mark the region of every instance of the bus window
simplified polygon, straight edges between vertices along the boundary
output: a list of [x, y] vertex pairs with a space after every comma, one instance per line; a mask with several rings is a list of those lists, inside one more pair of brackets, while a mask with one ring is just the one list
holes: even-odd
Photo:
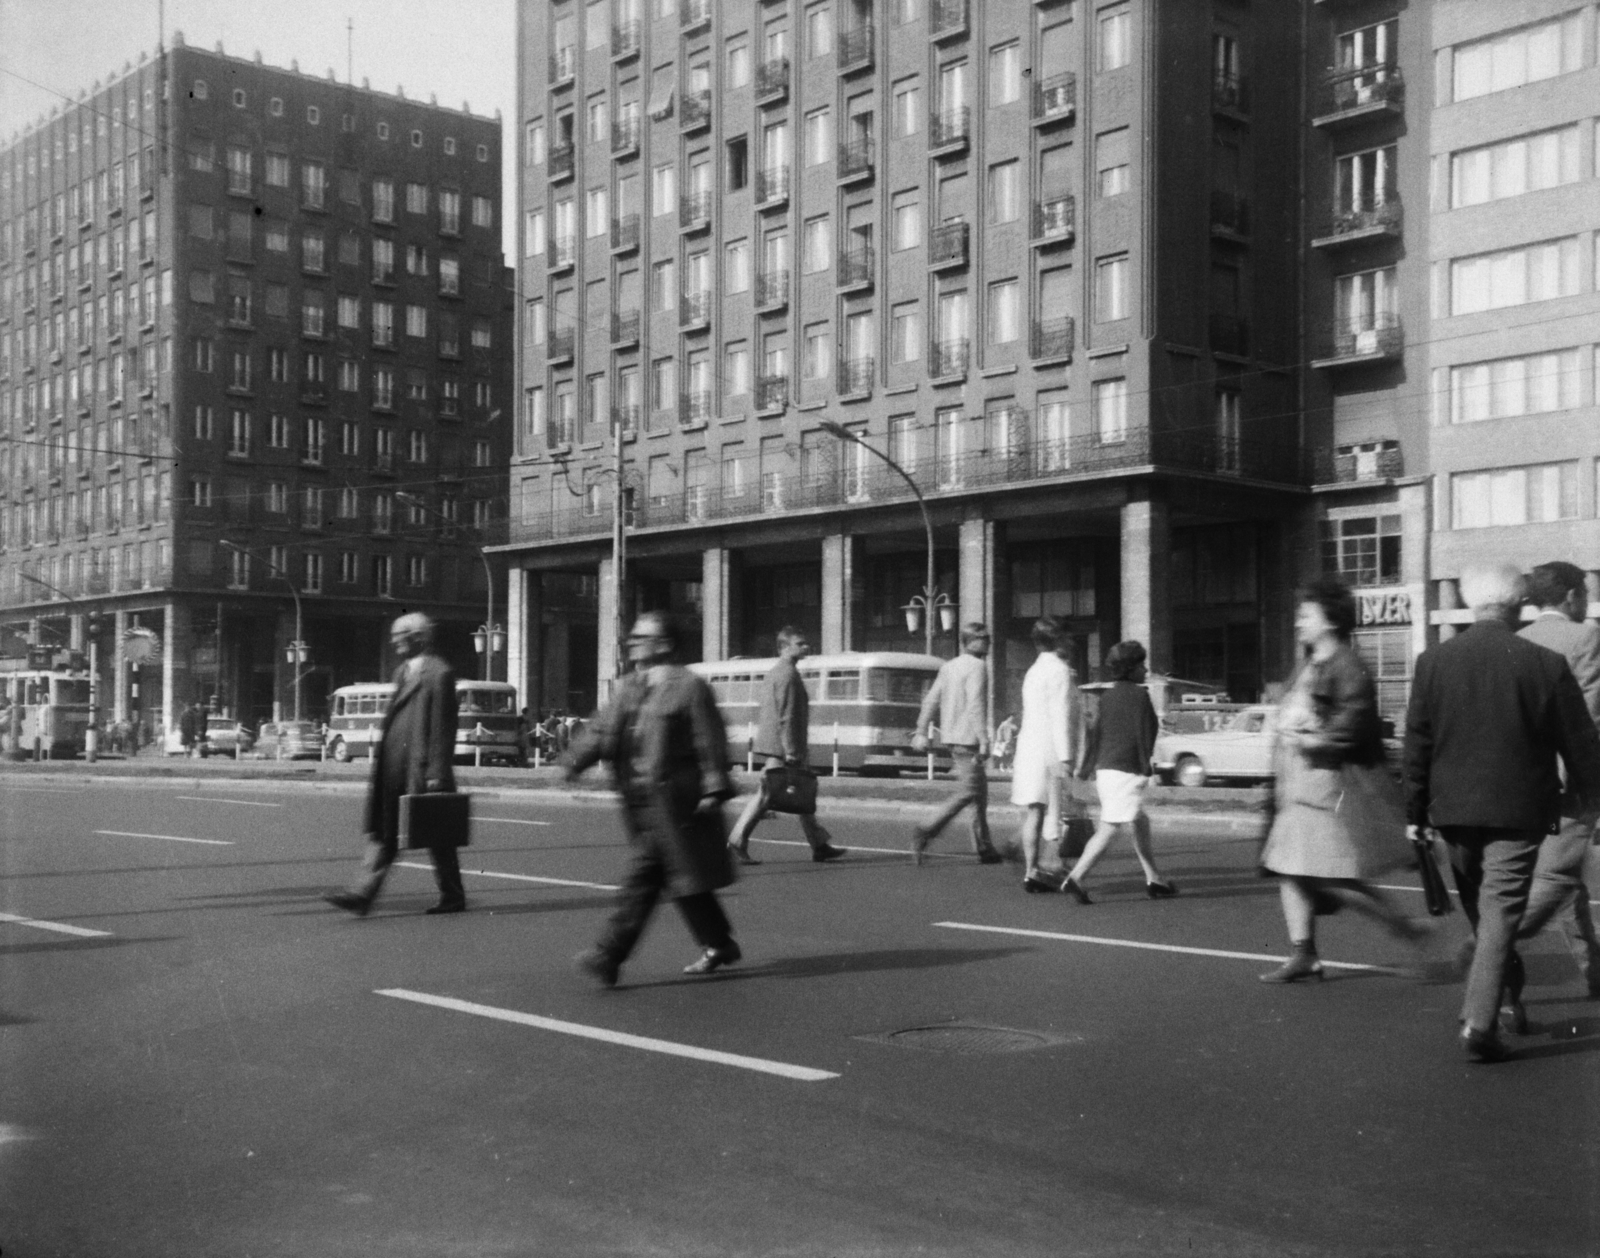
[[390, 702], [390, 695], [384, 695], [379, 697], [375, 701], [375, 710], [376, 714], [381, 715], [386, 713]]
[[337, 696], [334, 701], [334, 705], [332, 715], [335, 717], [341, 717], [346, 715], [346, 696]]
[[871, 669], [867, 675], [867, 696], [876, 701], [914, 705], [920, 705], [922, 698], [933, 682], [934, 673], [903, 669]]
[[725, 690], [725, 702], [731, 704], [744, 705], [751, 702], [751, 683], [748, 678], [734, 677], [728, 680]]
[[809, 699], [814, 702], [818, 700], [821, 680], [819, 672], [814, 671], [800, 673], [801, 679], [804, 685]]
[[478, 714], [487, 711], [488, 705], [484, 701], [487, 697], [475, 691], [469, 690], [458, 691], [458, 712], [465, 714]]
[[829, 670], [826, 675], [824, 690], [824, 698], [828, 700], [858, 700], [861, 696], [861, 678], [859, 670]]
[[357, 699], [357, 710], [359, 715], [371, 715], [375, 713], [376, 709], [376, 699], [371, 696], [362, 696]]
[[89, 701], [89, 683], [85, 680], [57, 680], [56, 685], [56, 702], [64, 704], [87, 705]]

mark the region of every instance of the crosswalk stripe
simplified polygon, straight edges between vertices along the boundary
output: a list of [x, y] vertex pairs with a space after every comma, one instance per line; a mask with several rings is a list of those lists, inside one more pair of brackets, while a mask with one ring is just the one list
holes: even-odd
[[71, 936], [89, 938], [112, 937], [112, 932], [86, 928], [10, 914], [0, 913], [0, 923], [6, 923], [39, 929]]
[[[1282, 962], [1282, 954], [1263, 954], [1101, 937], [1068, 933], [945, 921], [933, 923], [934, 927], [1100, 945], [1104, 946], [1261, 962]], [[1324, 960], [1322, 964], [1325, 968], [1388, 973], [1392, 967]]]
[[[460, 872], [465, 874], [552, 885], [612, 891], [621, 889], [615, 884], [603, 884], [594, 882], [484, 870], [464, 869]], [[414, 861], [400, 861], [396, 864], [408, 868], [432, 871], [432, 864]]]
[[137, 832], [127, 832], [116, 830], [100, 829], [92, 832], [98, 835], [121, 837], [133, 837], [198, 844], [231, 846], [235, 844], [231, 841], [217, 840]]

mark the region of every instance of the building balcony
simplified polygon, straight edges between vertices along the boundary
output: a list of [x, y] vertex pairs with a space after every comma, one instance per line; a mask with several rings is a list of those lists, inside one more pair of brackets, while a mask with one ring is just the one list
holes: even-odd
[[551, 239], [547, 244], [546, 253], [547, 269], [552, 272], [564, 271], [574, 266], [576, 253], [576, 238], [571, 235]]
[[764, 375], [757, 377], [755, 399], [757, 413], [766, 414], [781, 412], [787, 407], [789, 394], [789, 379], [787, 375]]
[[755, 304], [758, 311], [769, 313], [780, 310], [788, 305], [791, 283], [791, 272], [786, 268], [774, 268], [757, 273], [755, 291]]
[[680, 128], [686, 134], [708, 127], [711, 120], [711, 96], [709, 91], [684, 92], [681, 97], [680, 110]]
[[1214, 110], [1229, 114], [1242, 115], [1249, 111], [1248, 79], [1241, 74], [1218, 71], [1213, 74], [1212, 87], [1212, 104]]
[[970, 342], [966, 337], [932, 342], [929, 347], [929, 374], [933, 380], [945, 380], [964, 379], [968, 371], [970, 352]]
[[694, 391], [681, 394], [679, 400], [679, 423], [682, 428], [702, 427], [711, 419], [713, 408], [713, 394], [709, 391]]
[[1075, 199], [1068, 194], [1034, 203], [1031, 239], [1035, 247], [1045, 248], [1071, 243], [1075, 234]]
[[756, 175], [755, 186], [755, 201], [758, 208], [765, 209], [777, 208], [788, 201], [790, 190], [790, 169], [786, 166], [775, 166], [759, 170]]
[[1313, 248], [1328, 249], [1384, 237], [1399, 237], [1402, 231], [1403, 219], [1401, 202], [1392, 193], [1381, 202], [1360, 208], [1337, 208], [1329, 218], [1318, 225], [1318, 233], [1310, 243]]
[[872, 355], [840, 360], [837, 370], [837, 390], [841, 398], [858, 398], [870, 395], [875, 380], [875, 359]]
[[953, 156], [966, 150], [970, 137], [970, 110], [965, 107], [933, 113], [929, 121], [929, 155], [937, 157]]
[[641, 227], [640, 216], [636, 213], [612, 219], [610, 229], [610, 248], [615, 253], [631, 252], [639, 247]]
[[681, 295], [679, 307], [679, 327], [686, 330], [702, 330], [710, 326], [711, 296], [710, 291], [702, 290], [695, 292], [686, 292]]
[[1333, 128], [1386, 116], [1401, 116], [1404, 106], [1404, 82], [1398, 65], [1386, 64], [1347, 68], [1334, 68], [1327, 71], [1318, 89], [1313, 107], [1312, 126]]
[[1070, 72], [1049, 77], [1035, 84], [1033, 89], [1032, 120], [1035, 126], [1044, 127], [1073, 120], [1076, 110], [1076, 75]]
[[1247, 356], [1249, 351], [1249, 322], [1240, 316], [1214, 312], [1208, 318], [1208, 341], [1213, 352], [1237, 357]]
[[635, 155], [639, 152], [640, 142], [641, 120], [637, 117], [626, 117], [613, 122], [611, 130], [611, 151], [614, 158], [621, 158]]
[[548, 63], [549, 86], [553, 89], [570, 85], [574, 79], [576, 60], [575, 50], [571, 45], [558, 49], [549, 56]]
[[862, 291], [871, 288], [874, 281], [875, 251], [871, 245], [862, 245], [841, 253], [838, 258], [837, 287], [840, 292]]
[[641, 314], [638, 309], [612, 311], [610, 323], [610, 339], [613, 347], [622, 347], [637, 344], [640, 338]]
[[641, 22], [637, 19], [632, 19], [613, 26], [611, 33], [611, 48], [613, 60], [623, 60], [635, 56], [639, 53], [641, 45]]
[[692, 33], [709, 24], [711, 19], [712, 0], [680, 0], [680, 32], [685, 35]]
[[965, 36], [969, 28], [968, 0], [929, 0], [929, 26], [930, 38], [937, 43]]
[[1212, 234], [1221, 238], [1244, 242], [1250, 236], [1249, 201], [1245, 194], [1223, 189], [1212, 189], [1210, 205], [1210, 225]]
[[762, 63], [757, 70], [755, 88], [755, 100], [758, 105], [769, 105], [778, 103], [787, 98], [790, 88], [791, 64], [788, 57], [777, 57]]
[[553, 328], [548, 332], [546, 343], [546, 360], [549, 364], [571, 361], [574, 357], [576, 337], [575, 329], [571, 327]]
[[862, 138], [839, 146], [837, 162], [838, 180], [842, 185], [870, 180], [874, 174], [874, 144], [870, 138]]
[[551, 183], [561, 183], [573, 178], [575, 167], [575, 146], [571, 144], [557, 144], [550, 147], [547, 156], [547, 180]]
[[714, 195], [710, 192], [684, 193], [680, 198], [679, 214], [680, 230], [684, 232], [695, 232], [709, 228]]
[[1398, 358], [1404, 349], [1403, 329], [1399, 315], [1385, 310], [1340, 320], [1325, 331], [1323, 343], [1323, 353], [1311, 361], [1311, 367], [1321, 369], [1344, 367], [1380, 362]]
[[969, 224], [963, 221], [943, 224], [932, 231], [929, 240], [929, 270], [938, 271], [964, 269], [969, 263]]
[[1072, 316], [1060, 316], [1033, 321], [1030, 342], [1030, 355], [1035, 365], [1070, 362], [1072, 358], [1075, 335], [1075, 321]]
[[1318, 485], [1351, 484], [1395, 479], [1405, 475], [1401, 449], [1398, 441], [1386, 440], [1357, 445], [1334, 447], [1321, 447], [1311, 452], [1311, 480]]
[[837, 46], [838, 69], [841, 76], [872, 68], [875, 44], [875, 28], [869, 24], [862, 24], [845, 30], [840, 33]]

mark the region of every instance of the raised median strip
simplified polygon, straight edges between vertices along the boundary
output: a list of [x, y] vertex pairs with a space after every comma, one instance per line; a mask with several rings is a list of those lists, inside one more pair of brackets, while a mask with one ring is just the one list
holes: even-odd
[[[938, 928], [1008, 935], [1105, 946], [1257, 962], [1282, 962], [1283, 954], [1264, 954], [1092, 936], [1069, 933], [946, 921], [933, 923]], [[1323, 968], [1385, 973], [1392, 973], [1392, 967], [1377, 965], [1331, 961], [1322, 959]]]
[[839, 1073], [630, 1034], [412, 990], [395, 988], [375, 990], [375, 994], [447, 1010], [624, 1047], [738, 1068], [804, 1082], [819, 1082], [841, 1077]]

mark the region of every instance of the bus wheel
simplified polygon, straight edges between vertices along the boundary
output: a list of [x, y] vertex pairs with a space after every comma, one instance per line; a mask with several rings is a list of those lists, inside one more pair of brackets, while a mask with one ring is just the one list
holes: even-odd
[[331, 753], [333, 759], [339, 763], [348, 763], [351, 758], [349, 746], [343, 739], [335, 739], [332, 746]]

